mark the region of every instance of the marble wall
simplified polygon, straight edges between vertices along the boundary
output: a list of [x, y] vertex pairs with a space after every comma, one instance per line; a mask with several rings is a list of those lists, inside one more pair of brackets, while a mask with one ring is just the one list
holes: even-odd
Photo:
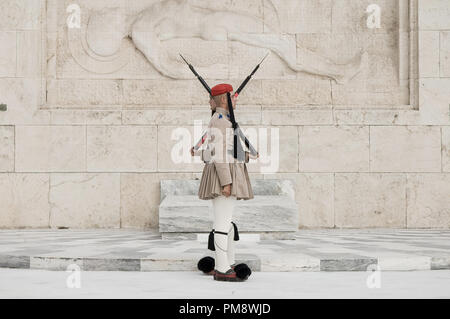
[[[173, 0], [167, 10], [186, 4], [196, 12], [217, 14], [225, 10], [240, 28], [234, 40], [221, 40], [206, 32], [203, 37], [171, 38], [170, 22], [149, 34], [148, 42], [139, 41], [138, 32], [126, 23], [134, 21], [160, 0], [1, 0], [0, 5], [0, 104], [7, 104], [7, 111], [0, 111], [0, 228], [158, 228], [159, 181], [165, 179], [193, 179], [201, 176], [202, 163], [178, 164], [171, 161], [172, 132], [179, 127], [193, 133], [195, 120], [208, 121], [210, 113], [204, 90], [178, 57], [180, 51], [194, 64], [210, 85], [227, 81], [236, 87], [267, 52], [271, 54], [240, 97], [236, 117], [243, 128], [279, 128], [280, 167], [275, 173], [262, 173], [258, 162], [249, 164], [251, 177], [260, 179], [287, 178], [295, 180], [300, 228], [322, 228], [339, 227], [450, 228], [450, 31], [450, 2], [446, 0], [232, 0], [221, 1]], [[87, 27], [96, 14], [100, 17], [95, 30], [102, 31], [101, 16], [114, 25], [112, 30], [125, 30], [123, 39], [107, 32], [96, 40]], [[380, 8], [380, 28], [369, 28], [367, 22], [375, 13], [367, 9], [374, 3]], [[68, 18], [77, 11], [66, 10], [73, 4], [80, 8], [80, 28], [68, 28]], [[157, 44], [163, 55], [157, 61], [149, 44]], [[153, 12], [149, 10], [149, 20], [139, 20], [143, 27], [150, 26]], [[101, 49], [113, 52], [106, 56]], [[153, 34], [161, 36], [152, 42]]]

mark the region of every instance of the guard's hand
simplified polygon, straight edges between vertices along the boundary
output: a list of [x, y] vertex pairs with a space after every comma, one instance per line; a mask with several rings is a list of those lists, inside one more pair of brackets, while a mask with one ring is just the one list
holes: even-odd
[[193, 155], [194, 157], [194, 147], [192, 147], [190, 151], [192, 157]]
[[229, 197], [231, 194], [231, 184], [227, 184], [229, 185], [225, 185], [222, 190], [222, 194], [226, 197]]
[[250, 154], [250, 152], [246, 152], [246, 162], [247, 162], [251, 159], [255, 160], [259, 158], [260, 156], [260, 154], [258, 153], [255, 155]]

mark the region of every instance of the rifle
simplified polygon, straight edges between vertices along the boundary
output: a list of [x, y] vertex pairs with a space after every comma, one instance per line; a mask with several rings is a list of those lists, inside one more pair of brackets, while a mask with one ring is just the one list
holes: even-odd
[[251, 79], [254, 74], [256, 73], [260, 66], [262, 64], [269, 54], [268, 52], [267, 54], [263, 59], [255, 68], [252, 72], [244, 81], [240, 86], [236, 92], [235, 93], [234, 95], [236, 98], [245, 87]]
[[193, 73], [198, 79], [206, 90], [207, 90], [209, 95], [211, 96], [211, 89], [201, 76], [197, 73], [194, 67], [189, 63], [187, 61], [184, 57], [180, 54], [181, 57], [189, 67], [190, 69]]
[[[243, 133], [240, 128], [238, 123], [235, 123], [235, 129], [240, 137], [242, 139], [252, 155], [256, 156], [258, 153], [247, 138]], [[235, 97], [239, 96], [240, 93], [245, 87], [251, 79], [254, 74], [256, 73], [260, 66], [269, 54], [269, 52], [263, 59], [255, 68], [239, 87], [237, 91], [234, 94]], [[208, 92], [211, 97], [211, 89], [200, 75], [196, 72], [194, 67], [180, 54], [182, 58], [189, 67], [193, 73], [199, 80], [203, 86]], [[202, 136], [194, 147], [195, 152], [199, 149], [206, 139], [207, 134], [205, 131]]]
[[[245, 87], [251, 79], [254, 74], [256, 73], [260, 66], [264, 61], [270, 53], [270, 51], [255, 68], [239, 87], [237, 91], [235, 92], [234, 97], [238, 97], [240, 93]], [[245, 136], [241, 130], [238, 123], [236, 123], [236, 128], [238, 132], [239, 135], [244, 142], [246, 146], [250, 151], [252, 155], [256, 156], [258, 153], [254, 148], [249, 141]]]

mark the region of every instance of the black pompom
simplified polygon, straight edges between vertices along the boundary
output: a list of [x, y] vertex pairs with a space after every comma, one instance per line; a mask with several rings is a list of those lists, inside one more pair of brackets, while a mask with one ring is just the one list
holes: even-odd
[[198, 264], [197, 265], [199, 270], [205, 273], [209, 273], [210, 271], [214, 270], [215, 264], [215, 259], [209, 256], [206, 256], [199, 260]]
[[242, 264], [239, 264], [234, 267], [234, 271], [236, 272], [236, 276], [241, 279], [247, 279], [251, 274], [252, 273], [250, 268], [244, 263], [240, 263]]

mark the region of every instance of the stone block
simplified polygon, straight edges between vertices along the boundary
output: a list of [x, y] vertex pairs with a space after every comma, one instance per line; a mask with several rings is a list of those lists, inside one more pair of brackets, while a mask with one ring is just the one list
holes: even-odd
[[175, 108], [159, 108], [144, 110], [124, 110], [122, 114], [123, 114], [123, 124], [126, 125], [178, 125], [186, 124], [188, 125], [192, 123], [192, 113], [190, 105], [185, 107]]
[[0, 267], [3, 268], [12, 268], [25, 269], [29, 269], [30, 267], [30, 257], [28, 256], [18, 256], [4, 255], [0, 255]]
[[265, 179], [292, 179], [295, 190], [295, 199], [299, 209], [299, 228], [327, 228], [334, 227], [333, 195], [334, 189], [334, 178], [332, 173], [298, 173], [294, 174], [290, 173], [280, 173], [276, 174], [266, 175]]
[[419, 75], [421, 78], [428, 77], [439, 77], [440, 67], [440, 33], [437, 31], [420, 31], [419, 34]]
[[0, 91], [1, 103], [4, 103], [8, 105], [8, 111], [0, 113], [0, 124], [13, 125], [35, 125], [50, 124], [50, 115], [48, 111], [40, 110], [41, 88], [42, 83], [40, 79], [0, 78]]
[[370, 168], [372, 172], [441, 172], [441, 135], [439, 127], [425, 126], [372, 126], [370, 129]]
[[301, 172], [348, 172], [369, 171], [369, 128], [362, 126], [344, 126], [340, 127], [330, 126], [305, 126], [299, 128], [299, 147], [300, 151], [299, 158], [299, 167]]
[[331, 104], [330, 106], [306, 107], [291, 107], [287, 106], [283, 107], [281, 106], [263, 107], [262, 112], [262, 124], [269, 125], [275, 125], [279, 126], [286, 125], [329, 125], [333, 124], [333, 112]]
[[446, 269], [446, 270], [450, 269], [450, 256], [440, 257], [436, 256], [438, 257], [432, 257], [431, 260], [431, 270], [441, 270]]
[[17, 33], [17, 76], [31, 78], [40, 77], [42, 73], [42, 67], [41, 60], [42, 62], [41, 41], [41, 31], [24, 31]]
[[450, 77], [450, 31], [444, 31], [440, 32], [440, 76], [446, 78]]
[[50, 186], [50, 193], [48, 200], [51, 207], [50, 218], [50, 226], [53, 228], [63, 227], [74, 228], [120, 228], [120, 174], [112, 173], [107, 174], [69, 173], [56, 173], [51, 175]]
[[72, 79], [60, 79], [49, 82], [48, 103], [50, 107], [59, 106], [78, 108], [82, 107], [86, 108], [87, 107], [91, 108], [93, 106], [112, 107], [120, 105], [122, 102], [122, 85], [120, 80], [106, 80]]
[[450, 8], [447, 0], [419, 0], [418, 12], [419, 22], [419, 30], [446, 30], [450, 29]]
[[394, 109], [390, 110], [378, 109], [366, 109], [362, 108], [354, 109], [350, 108], [346, 109], [340, 109], [336, 108], [333, 112], [335, 125], [417, 125], [421, 124], [420, 113], [416, 110], [410, 110]]
[[175, 255], [159, 255], [159, 254], [153, 258], [147, 258], [141, 259], [141, 271], [198, 271], [197, 263], [203, 256], [200, 254], [197, 256], [176, 257]]
[[136, 272], [141, 270], [140, 265], [141, 262], [140, 259], [127, 259], [123, 258], [119, 259], [115, 258], [104, 259], [100, 258], [83, 258], [82, 263], [82, 267], [83, 271], [132, 271]]
[[333, 209], [334, 183], [334, 179], [332, 174], [309, 173], [299, 174], [297, 180], [298, 182], [296, 196], [296, 201], [299, 205], [299, 226], [302, 228], [330, 228], [334, 227], [334, 213]]
[[280, 272], [289, 272], [320, 271], [320, 259], [309, 255], [297, 252], [294, 254], [277, 254], [277, 258], [273, 258], [273, 256], [264, 254], [260, 254], [261, 260], [261, 271], [266, 272], [271, 272], [275, 271]]
[[[165, 105], [182, 105], [191, 104], [192, 100], [191, 96], [194, 83], [201, 86], [201, 84], [193, 81], [179, 80], [123, 80], [123, 89], [124, 95], [123, 100], [125, 104], [132, 105], [154, 105], [158, 106]], [[204, 96], [203, 100], [207, 102], [207, 100]], [[203, 90], [203, 96], [206, 94]]]
[[367, 271], [369, 267], [373, 265], [377, 265], [377, 258], [367, 258], [355, 256], [350, 256], [346, 258], [338, 258], [334, 259], [332, 258], [320, 259], [320, 271]]
[[385, 255], [378, 257], [378, 264], [382, 270], [387, 271], [404, 271], [431, 270], [431, 258], [427, 256], [418, 256], [403, 254], [396, 253], [391, 256], [389, 255]]
[[41, 0], [2, 0], [0, 7], [0, 30], [36, 30], [40, 28], [41, 12]]
[[442, 127], [442, 170], [445, 172], [450, 172], [450, 127]]
[[51, 124], [54, 125], [118, 125], [122, 124], [122, 111], [95, 110], [85, 110], [63, 109], [55, 109], [50, 111], [51, 117]]
[[305, 82], [297, 80], [266, 80], [262, 81], [262, 94], [264, 105], [327, 105], [331, 104], [331, 88], [329, 80], [328, 80], [315, 77]]
[[86, 167], [86, 130], [84, 126], [16, 126], [16, 163], [15, 167], [17, 172], [69, 172], [84, 171]]
[[0, 176], [0, 193], [2, 214], [0, 214], [0, 228], [26, 228], [30, 227], [37, 228], [47, 228], [49, 225], [49, 217], [50, 205], [48, 201], [49, 191], [49, 178], [48, 174], [28, 174], [2, 173]]
[[16, 73], [16, 58], [17, 54], [16, 49], [16, 32], [8, 32], [0, 31], [0, 41], [1, 45], [0, 56], [0, 77], [15, 77]]
[[[386, 108], [390, 106], [408, 105], [410, 101], [409, 94], [409, 88], [405, 86], [400, 86], [393, 84], [390, 80], [378, 79], [372, 81], [367, 79], [371, 77], [368, 71], [364, 77], [363, 73], [356, 76], [352, 82], [346, 85], [339, 85], [332, 82], [332, 88], [333, 92], [332, 97], [332, 104], [338, 106], [347, 105], [360, 106], [358, 105], [382, 106]], [[390, 85], [385, 85], [387, 81]]]
[[407, 228], [450, 228], [450, 174], [407, 174]]
[[450, 78], [428, 78], [419, 80], [419, 108], [421, 121], [423, 124], [434, 125], [450, 125], [450, 109], [449, 105], [450, 97]]
[[143, 172], [156, 171], [157, 165], [157, 132], [156, 127], [148, 126], [89, 126], [87, 129], [87, 169], [91, 172]]
[[121, 173], [121, 193], [120, 197], [121, 209], [121, 227], [126, 228], [158, 228], [158, 209], [160, 202], [160, 181], [164, 179], [181, 179], [188, 180], [193, 178], [192, 173]]
[[406, 176], [403, 174], [378, 174], [356, 173], [337, 173], [335, 176], [335, 199], [334, 206], [336, 227], [349, 228], [369, 228], [373, 227], [394, 228], [402, 228], [406, 227]]

